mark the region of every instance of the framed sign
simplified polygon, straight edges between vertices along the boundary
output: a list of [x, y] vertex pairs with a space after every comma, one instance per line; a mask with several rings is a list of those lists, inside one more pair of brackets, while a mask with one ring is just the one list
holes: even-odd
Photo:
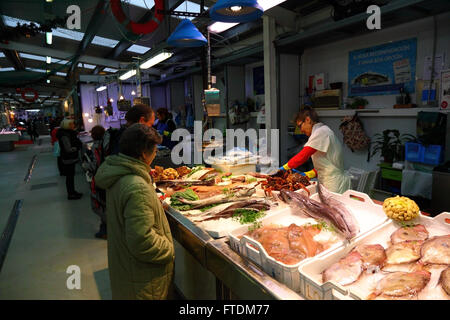
[[400, 88], [404, 88], [409, 93], [415, 92], [416, 57], [417, 51], [417, 39], [413, 38], [353, 51], [349, 52], [349, 65], [348, 78], [349, 96], [391, 95], [399, 93]]
[[441, 71], [441, 86], [440, 105], [440, 109], [443, 110], [450, 110], [450, 69], [446, 70]]

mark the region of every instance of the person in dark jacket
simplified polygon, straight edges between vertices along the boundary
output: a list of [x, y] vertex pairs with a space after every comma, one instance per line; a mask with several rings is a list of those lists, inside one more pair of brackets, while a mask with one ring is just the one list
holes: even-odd
[[171, 149], [175, 144], [175, 142], [171, 141], [171, 137], [172, 132], [176, 129], [176, 125], [172, 118], [172, 114], [165, 108], [159, 108], [156, 113], [158, 121], [153, 126], [159, 133], [163, 138], [163, 142], [160, 144]]
[[75, 170], [75, 166], [79, 159], [78, 153], [82, 146], [81, 142], [78, 138], [75, 129], [75, 123], [73, 119], [66, 119], [61, 122], [60, 127], [56, 134], [57, 139], [60, 146], [60, 154], [62, 162], [62, 173], [66, 178], [66, 186], [69, 200], [76, 200], [82, 198], [82, 193], [75, 191], [74, 182]]

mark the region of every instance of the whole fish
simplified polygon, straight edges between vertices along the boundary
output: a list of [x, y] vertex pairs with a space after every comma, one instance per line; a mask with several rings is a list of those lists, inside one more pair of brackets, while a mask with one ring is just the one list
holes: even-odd
[[201, 219], [196, 221], [202, 222], [203, 221], [216, 220], [222, 218], [227, 218], [232, 217], [236, 209], [244, 208], [245, 209], [253, 210], [257, 212], [261, 210], [269, 210], [271, 206], [270, 202], [264, 199], [249, 199], [240, 201], [227, 203], [229, 206], [223, 206], [221, 205], [219, 209], [214, 210], [216, 207], [213, 208], [200, 215]]
[[328, 190], [318, 181], [318, 194], [321, 202], [327, 205], [343, 219], [347, 228], [347, 232], [353, 237], [360, 232], [358, 223], [352, 213], [348, 211], [344, 205], [340, 201], [336, 200]]
[[394, 264], [402, 264], [414, 262], [420, 259], [421, 255], [420, 253], [421, 247], [424, 241], [405, 241], [394, 244], [386, 249], [387, 261], [385, 262], [389, 265]]
[[351, 284], [358, 280], [361, 275], [363, 271], [363, 261], [362, 257], [360, 253], [354, 250], [344, 257], [323, 271], [322, 276], [322, 280], [324, 283], [328, 281], [334, 281], [344, 286]]
[[283, 189], [280, 193], [281, 198], [292, 207], [297, 209], [307, 216], [319, 220], [326, 220], [336, 226], [338, 230], [342, 232], [347, 240], [354, 237], [360, 229], [358, 227], [353, 225], [349, 226], [348, 223], [353, 223], [351, 218], [342, 216], [346, 214], [352, 214], [347, 211], [337, 210], [324, 203], [319, 202], [311, 199], [305, 194]]
[[245, 200], [256, 192], [256, 183], [248, 186], [242, 187], [237, 187], [229, 190], [228, 193], [224, 193], [207, 198], [198, 200], [188, 200], [181, 198], [179, 200], [180, 202], [194, 206], [191, 209], [196, 209], [204, 207], [208, 205], [224, 203], [235, 201]]
[[450, 267], [448, 267], [444, 270], [443, 270], [440, 276], [440, 280], [439, 281], [442, 287], [446, 293], [450, 296]]
[[389, 298], [401, 297], [409, 299], [418, 294], [429, 282], [431, 277], [431, 273], [427, 271], [423, 270], [422, 271], [408, 272], [395, 272], [388, 275], [381, 280], [378, 283], [375, 291], [367, 298], [372, 299], [378, 296], [382, 295]]
[[418, 224], [418, 225], [411, 227], [404, 227], [400, 228], [394, 232], [391, 236], [391, 243], [394, 244], [405, 241], [411, 241], [416, 240], [420, 241], [427, 240], [429, 236], [429, 234], [425, 226]]
[[420, 262], [427, 264], [443, 264], [450, 265], [450, 234], [448, 235], [440, 236], [436, 236], [428, 240], [422, 245], [421, 250], [421, 257]]

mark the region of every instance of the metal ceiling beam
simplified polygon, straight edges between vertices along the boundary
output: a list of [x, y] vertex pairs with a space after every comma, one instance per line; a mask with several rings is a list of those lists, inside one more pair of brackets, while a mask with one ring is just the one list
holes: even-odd
[[67, 73], [66, 79], [70, 79], [73, 72], [76, 66], [81, 55], [83, 55], [88, 47], [91, 43], [104, 21], [106, 17], [106, 10], [109, 2], [105, 0], [99, 0], [85, 32], [83, 38], [80, 42], [74, 57]]
[[[275, 41], [275, 46], [283, 46], [288, 45], [314, 37], [327, 32], [362, 22], [367, 20], [368, 14], [364, 12], [338, 21], [334, 21], [323, 24], [317, 27], [312, 28], [289, 37]], [[424, 0], [397, 0], [380, 7], [382, 16], [384, 14], [390, 13], [415, 5], [424, 2]]]
[[[73, 57], [73, 53], [70, 53], [63, 51], [50, 48], [27, 44], [13, 41], [9, 41], [8, 45], [0, 42], [0, 48], [11, 50], [16, 50], [20, 52], [24, 52], [44, 56], [49, 56], [65, 60], [69, 60]], [[79, 58], [79, 62], [87, 63], [89, 64], [100, 65], [111, 68], [120, 69], [121, 65], [126, 63], [114, 60], [91, 56], [81, 55]]]
[[[263, 43], [261, 42], [247, 48], [239, 51], [234, 54], [226, 56], [227, 57], [216, 59], [211, 65], [212, 68], [215, 68], [224, 64], [230, 63], [249, 56], [263, 52]], [[188, 71], [170, 76], [158, 81], [150, 82], [151, 85], [156, 85], [164, 83], [168, 81], [187, 76], [193, 74], [198, 73], [202, 71], [202, 67], [195, 67], [197, 68], [192, 68]], [[148, 83], [147, 81], [142, 83]]]
[[[17, 71], [25, 70], [25, 66], [17, 51], [15, 50], [11, 50], [6, 49], [2, 50], [5, 56], [12, 65]], [[4, 23], [2, 15], [0, 11], [0, 33], [7, 29], [6, 25]]]
[[[137, 35], [133, 33], [128, 31], [125, 38], [121, 39], [117, 45], [105, 56], [105, 58], [112, 59], [117, 59], [122, 53], [128, 49], [134, 44], [132, 41], [136, 42], [141, 39], [145, 35]], [[138, 20], [138, 23], [144, 23], [151, 19], [153, 15], [154, 9], [154, 5], [142, 18]], [[168, 0], [168, 4], [169, 10], [173, 9], [179, 6], [185, 0]], [[93, 74], [97, 74], [103, 69], [100, 67], [96, 67], [93, 72]]]

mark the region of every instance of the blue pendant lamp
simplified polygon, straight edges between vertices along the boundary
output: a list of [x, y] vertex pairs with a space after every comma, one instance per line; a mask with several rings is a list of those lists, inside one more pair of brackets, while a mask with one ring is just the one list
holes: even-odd
[[170, 36], [167, 41], [168, 44], [175, 47], [198, 47], [203, 46], [207, 44], [207, 40], [199, 30], [195, 26], [189, 19], [183, 19], [178, 25], [174, 32]]
[[228, 22], [230, 23], [235, 22], [239, 23], [242, 22], [247, 22], [255, 20], [259, 18], [263, 15], [263, 8], [258, 4], [257, 0], [218, 0], [214, 6], [210, 10], [210, 15], [211, 19], [215, 21]]

